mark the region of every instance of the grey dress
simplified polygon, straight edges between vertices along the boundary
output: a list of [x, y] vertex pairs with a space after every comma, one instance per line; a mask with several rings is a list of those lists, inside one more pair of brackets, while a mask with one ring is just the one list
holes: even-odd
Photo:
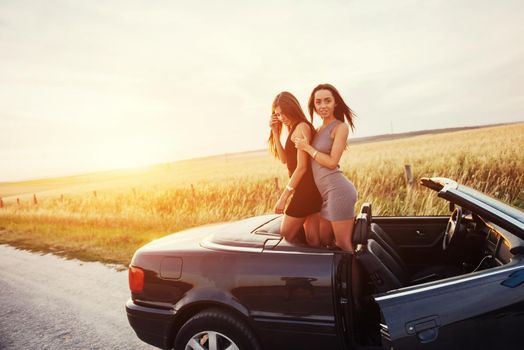
[[[312, 158], [311, 165], [314, 179], [323, 201], [320, 215], [325, 219], [332, 221], [348, 220], [354, 218], [354, 208], [357, 198], [357, 192], [353, 184], [343, 174], [338, 165], [336, 169], [330, 169], [322, 165]], [[315, 135], [312, 145], [318, 152], [330, 154], [334, 141], [330, 136], [332, 130], [341, 122], [336, 119]]]

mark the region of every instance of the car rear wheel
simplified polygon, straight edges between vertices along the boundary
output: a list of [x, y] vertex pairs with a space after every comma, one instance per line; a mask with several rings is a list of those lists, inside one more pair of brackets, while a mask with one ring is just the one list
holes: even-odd
[[260, 350], [260, 347], [256, 339], [254, 334], [248, 326], [237, 317], [228, 312], [218, 309], [209, 309], [201, 312], [190, 318], [181, 328], [176, 338], [174, 346], [174, 350]]

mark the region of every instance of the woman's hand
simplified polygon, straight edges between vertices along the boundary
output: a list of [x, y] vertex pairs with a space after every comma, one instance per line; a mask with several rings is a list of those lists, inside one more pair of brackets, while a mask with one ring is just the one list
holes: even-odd
[[273, 132], [277, 133], [279, 129], [281, 123], [279, 119], [273, 114], [270, 119], [269, 125], [272, 131]]
[[281, 195], [277, 202], [274, 210], [276, 214], [283, 214], [284, 212], [285, 207], [287, 200], [282, 196]]
[[305, 151], [306, 149], [309, 145], [309, 141], [306, 135], [302, 132], [302, 135], [300, 136], [295, 137], [293, 141], [295, 144], [296, 149]]

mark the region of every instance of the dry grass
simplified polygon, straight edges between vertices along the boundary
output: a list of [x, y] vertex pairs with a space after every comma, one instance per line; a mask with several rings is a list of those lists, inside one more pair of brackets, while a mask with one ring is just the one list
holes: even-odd
[[[5, 207], [0, 210], [0, 241], [35, 249], [73, 252], [74, 257], [128, 263], [135, 249], [154, 238], [197, 225], [232, 220], [271, 212], [278, 194], [275, 190], [275, 177], [282, 186], [287, 181], [285, 168], [266, 153], [255, 152], [245, 154], [225, 156], [179, 162], [126, 171], [111, 172], [56, 179], [32, 181], [0, 185], [0, 195], [4, 196]], [[412, 164], [414, 178], [433, 176], [448, 177], [487, 193], [519, 208], [524, 208], [524, 124], [513, 125], [417, 137], [352, 146], [340, 162], [343, 170], [360, 192], [357, 207], [364, 201], [372, 201], [375, 215], [424, 215], [447, 214], [447, 205], [430, 190], [416, 186], [410, 191], [406, 189], [404, 177], [404, 164]], [[37, 193], [38, 205], [31, 203], [32, 193]], [[21, 204], [17, 206], [15, 198], [21, 198]]]

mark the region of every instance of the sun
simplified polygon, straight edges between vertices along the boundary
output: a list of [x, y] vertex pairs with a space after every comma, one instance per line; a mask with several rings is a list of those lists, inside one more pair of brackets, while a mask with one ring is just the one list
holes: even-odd
[[133, 143], [120, 143], [112, 145], [104, 145], [103, 149], [99, 149], [95, 157], [93, 166], [98, 169], [108, 169], [131, 168], [154, 164], [172, 159], [174, 156], [165, 151], [161, 146], [152, 142], [141, 142], [139, 143], [135, 142]]

